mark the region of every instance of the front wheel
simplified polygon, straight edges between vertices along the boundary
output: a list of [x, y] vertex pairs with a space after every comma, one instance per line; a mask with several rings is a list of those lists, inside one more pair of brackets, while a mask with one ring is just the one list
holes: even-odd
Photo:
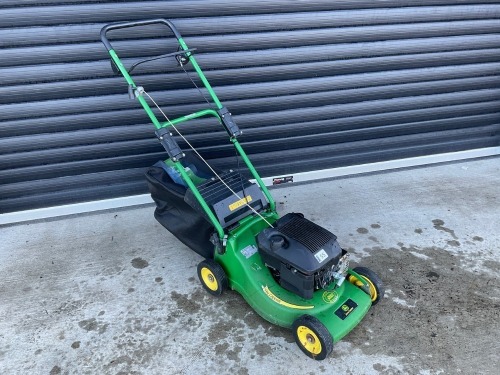
[[316, 360], [323, 360], [333, 351], [333, 340], [331, 335], [327, 329], [319, 320], [312, 316], [308, 315], [304, 315], [294, 321], [292, 328], [295, 340], [300, 349], [308, 356]]
[[226, 290], [228, 286], [228, 282], [227, 277], [222, 267], [218, 263], [211, 259], [206, 259], [199, 263], [197, 269], [198, 276], [203, 287], [212, 295], [219, 296]]
[[[373, 305], [377, 304], [384, 295], [385, 291], [382, 280], [380, 278], [377, 274], [368, 268], [364, 267], [355, 267], [353, 270], [364, 279], [364, 280], [368, 285], [368, 289], [366, 292], [370, 295], [371, 299]], [[348, 281], [357, 286], [361, 288], [365, 284], [356, 277], [349, 274]]]

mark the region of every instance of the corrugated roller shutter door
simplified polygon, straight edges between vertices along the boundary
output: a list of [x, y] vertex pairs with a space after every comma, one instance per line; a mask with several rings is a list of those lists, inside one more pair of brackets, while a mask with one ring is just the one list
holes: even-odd
[[[145, 193], [144, 168], [165, 156], [142, 109], [127, 97], [124, 81], [112, 74], [105, 49], [99, 41], [99, 29], [108, 22], [164, 17], [173, 20], [190, 47], [197, 47], [197, 58], [224, 104], [230, 109], [244, 133], [240, 140], [263, 177], [499, 145], [500, 109], [500, 2], [496, 1], [230, 1], [130, 1], [116, 2], [88, 1], [22, 1], [5, 0], [0, 5], [0, 213]], [[197, 91], [174, 63], [162, 60], [141, 66], [134, 76], [172, 117], [205, 107]], [[234, 152], [223, 131], [211, 120], [203, 119], [181, 126], [192, 142], [218, 168], [234, 163]], [[117, 50], [128, 64], [136, 57], [164, 53], [175, 44], [160, 38], [168, 34], [159, 27], [116, 31], [111, 35]]]

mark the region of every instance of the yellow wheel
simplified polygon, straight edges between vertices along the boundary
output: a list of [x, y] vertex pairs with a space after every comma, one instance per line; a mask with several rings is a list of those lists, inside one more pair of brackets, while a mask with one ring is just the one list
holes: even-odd
[[222, 294], [225, 289], [227, 289], [228, 283], [227, 278], [223, 269], [218, 263], [211, 259], [207, 259], [201, 262], [200, 262], [197, 268], [199, 278], [202, 285], [210, 294], [218, 296]]
[[[371, 299], [373, 305], [377, 304], [383, 296], [385, 291], [383, 285], [382, 280], [371, 270], [365, 267], [357, 267], [352, 270], [362, 277], [363, 281], [359, 280], [355, 275], [349, 275], [348, 280], [351, 283], [361, 288], [370, 295]], [[368, 288], [364, 287], [365, 283], [368, 284]]]
[[308, 356], [316, 360], [323, 360], [330, 354], [333, 349], [333, 340], [331, 335], [323, 324], [319, 320], [312, 316], [308, 315], [303, 315], [294, 322], [292, 327], [295, 340], [300, 349]]
[[217, 280], [212, 272], [209, 268], [205, 267], [204, 266], [201, 270], [201, 276], [203, 284], [212, 291], [215, 291], [219, 288]]

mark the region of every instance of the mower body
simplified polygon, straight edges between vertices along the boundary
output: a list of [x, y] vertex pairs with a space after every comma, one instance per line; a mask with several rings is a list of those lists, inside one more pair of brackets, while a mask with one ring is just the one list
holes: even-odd
[[[378, 302], [383, 295], [382, 282], [372, 271], [364, 267], [350, 268], [348, 254], [340, 247], [334, 234], [296, 213], [291, 213], [279, 218], [273, 198], [238, 141], [242, 134], [228, 109], [222, 105], [196, 61], [192, 51], [186, 44], [172, 22], [164, 19], [149, 20], [111, 24], [101, 29], [101, 38], [110, 55], [113, 71], [123, 76], [128, 86], [129, 98], [138, 100], [156, 128], [155, 134], [169, 156], [148, 170], [146, 174], [152, 197], [156, 204], [155, 216], [160, 223], [185, 244], [205, 258], [198, 266], [198, 275], [204, 288], [213, 295], [220, 295], [227, 287], [238, 292], [259, 315], [271, 323], [292, 329], [298, 346], [309, 357], [321, 360], [331, 353], [334, 342], [340, 340], [358, 324], [372, 305]], [[183, 69], [188, 63], [195, 70], [212, 100], [212, 107], [170, 120], [142, 86], [137, 86], [129, 74], [142, 63], [169, 57], [175, 58]], [[255, 182], [248, 181], [237, 171], [214, 171], [195, 149], [196, 158], [191, 157], [180, 148], [173, 134], [173, 129], [189, 144], [175, 126], [184, 122], [204, 116], [214, 117], [227, 131], [229, 138]], [[179, 47], [178, 51], [143, 59], [135, 63], [127, 69], [122, 63], [107, 37], [108, 31], [162, 23], [173, 32]], [[156, 105], [167, 121], [159, 121], [149, 103]]]
[[[226, 250], [224, 254], [216, 254], [215, 258], [223, 267], [228, 277], [230, 288], [238, 292], [261, 317], [274, 324], [287, 328], [291, 328], [294, 321], [304, 314], [314, 316], [326, 327], [332, 336], [334, 342], [339, 340], [352, 330], [363, 318], [371, 306], [371, 298], [366, 292], [348, 281], [344, 281], [340, 286], [335, 286], [335, 279], [323, 289], [316, 289], [311, 298], [304, 298], [295, 293], [284, 288], [276, 280], [260, 254], [257, 237], [269, 227], [261, 218], [249, 216], [240, 222], [239, 226], [229, 234]], [[275, 213], [265, 217], [275, 223], [279, 218]]]

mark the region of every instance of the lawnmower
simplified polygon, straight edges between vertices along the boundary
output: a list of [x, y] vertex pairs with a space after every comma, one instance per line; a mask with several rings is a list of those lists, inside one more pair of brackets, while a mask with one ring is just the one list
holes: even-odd
[[[371, 307], [382, 299], [384, 292], [382, 281], [374, 272], [365, 267], [350, 268], [349, 255], [339, 244], [334, 234], [304, 217], [302, 213], [288, 213], [280, 217], [277, 212], [275, 201], [238, 141], [243, 132], [236, 123], [230, 111], [221, 103], [195, 59], [195, 49], [189, 48], [172, 22], [164, 18], [131, 22], [112, 23], [102, 28], [100, 37], [110, 56], [113, 71], [123, 77], [128, 85], [129, 98], [139, 101], [155, 128], [155, 134], [169, 156], [146, 170], [146, 177], [151, 195], [156, 204], [155, 218], [178, 239], [204, 258], [197, 267], [197, 273], [202, 286], [210, 295], [219, 296], [227, 289], [237, 291], [259, 315], [270, 323], [292, 329], [296, 343], [307, 356], [321, 361], [331, 353], [334, 344], [351, 331], [362, 319]], [[203, 97], [204, 95], [185, 67], [190, 63], [212, 101], [207, 100], [209, 107], [171, 120], [143, 87], [135, 84], [130, 73], [142, 63], [174, 57]], [[238, 160], [242, 160], [253, 180], [245, 178], [240, 170], [215, 170], [179, 131], [176, 126], [189, 120], [208, 116], [214, 117], [224, 128], [236, 152]], [[107, 37], [109, 31], [158, 24], [168, 27], [178, 43], [176, 51], [139, 60], [126, 69]], [[190, 150], [183, 151], [178, 142], [181, 138]], [[154, 112], [161, 113], [165, 120], [160, 121]]]

